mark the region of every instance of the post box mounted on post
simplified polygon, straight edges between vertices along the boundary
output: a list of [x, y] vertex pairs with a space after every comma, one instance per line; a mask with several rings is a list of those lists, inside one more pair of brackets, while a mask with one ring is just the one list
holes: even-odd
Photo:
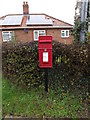
[[45, 91], [48, 92], [48, 68], [52, 68], [52, 36], [39, 36], [39, 67], [41, 68], [45, 68]]
[[52, 36], [39, 36], [39, 67], [42, 68], [52, 68]]

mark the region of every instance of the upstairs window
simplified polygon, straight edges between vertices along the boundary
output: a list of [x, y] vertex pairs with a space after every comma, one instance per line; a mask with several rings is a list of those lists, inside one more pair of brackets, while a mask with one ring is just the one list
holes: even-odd
[[66, 38], [69, 37], [69, 30], [61, 30], [61, 36], [62, 38]]
[[46, 34], [45, 30], [34, 30], [34, 41], [38, 41], [38, 37], [41, 35], [42, 37], [42, 35], [46, 35]]
[[8, 41], [15, 40], [14, 31], [6, 31], [2, 32], [3, 41], [6, 42], [4, 41]]

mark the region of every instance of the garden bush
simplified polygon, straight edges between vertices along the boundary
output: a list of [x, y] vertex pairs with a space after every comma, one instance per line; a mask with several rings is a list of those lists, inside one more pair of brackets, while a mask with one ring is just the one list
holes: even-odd
[[53, 68], [54, 69], [50, 70], [50, 77], [51, 75], [50, 82], [51, 80], [50, 86], [57, 90], [58, 88], [58, 86], [63, 88], [65, 90], [69, 90], [67, 91], [71, 90], [80, 89], [82, 91], [88, 91], [88, 85], [89, 75], [89, 71], [88, 54], [88, 49], [89, 45], [87, 44], [77, 44], [67, 45], [69, 46], [62, 44], [61, 44], [57, 42], [55, 44], [54, 42], [53, 49]]
[[36, 44], [32, 42], [33, 43], [19, 43], [15, 44], [17, 43], [13, 43], [9, 42], [11, 43], [3, 43], [2, 60], [3, 75], [13, 82], [14, 83], [18, 84], [16, 85], [22, 85], [20, 84], [27, 86], [29, 89], [32, 86], [40, 85], [42, 82], [44, 75], [43, 70], [39, 69], [38, 62], [39, 64], [38, 55], [38, 46], [36, 42]]
[[[68, 90], [69, 91], [73, 90], [78, 89], [82, 91], [84, 95], [86, 95], [88, 91], [89, 68], [88, 57], [88, 49], [89, 45], [87, 44], [79, 44], [65, 45], [54, 41], [53, 44], [53, 68], [48, 70], [49, 88], [50, 89], [58, 90], [60, 87], [66, 91]], [[44, 82], [45, 75], [44, 70], [39, 68], [38, 48], [38, 43], [33, 42], [31, 43], [24, 43], [20, 44], [10, 43], [3, 43], [2, 53], [3, 75], [13, 82], [19, 85], [22, 85], [20, 84], [27, 86], [27, 88], [31, 88], [31, 86], [38, 86]]]

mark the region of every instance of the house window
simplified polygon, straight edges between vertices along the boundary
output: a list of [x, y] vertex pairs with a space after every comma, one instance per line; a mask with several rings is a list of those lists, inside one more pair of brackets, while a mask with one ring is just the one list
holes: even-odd
[[6, 31], [2, 32], [3, 41], [6, 42], [4, 41], [8, 41], [15, 40], [14, 31]]
[[34, 30], [34, 41], [38, 41], [38, 38], [41, 34], [41, 36], [46, 34], [45, 30]]
[[61, 30], [61, 37], [64, 38], [69, 37], [69, 30]]

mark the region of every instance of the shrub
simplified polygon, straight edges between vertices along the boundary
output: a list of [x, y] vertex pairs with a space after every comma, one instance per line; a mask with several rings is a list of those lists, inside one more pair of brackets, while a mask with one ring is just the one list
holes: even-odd
[[[85, 38], [84, 43], [88, 43], [88, 37], [87, 39], [88, 29], [88, 20], [84, 21], [86, 22], [82, 22], [79, 20], [75, 20], [74, 24], [74, 28], [72, 30], [72, 34], [74, 37], [74, 42], [77, 43], [82, 43], [82, 41], [80, 41], [80, 31], [83, 32], [83, 30], [85, 34]], [[85, 29], [85, 30], [84, 31], [84, 29]]]
[[[88, 59], [88, 44], [82, 44], [84, 45], [78, 44], [66, 45], [58, 43], [59, 42], [53, 42], [53, 68], [51, 69], [49, 69], [49, 77], [48, 75], [49, 83], [49, 88], [52, 89], [56, 90], [60, 88], [58, 87], [62, 87], [64, 90], [68, 90], [69, 91], [73, 89], [80, 89], [84, 92], [87, 91], [88, 87], [89, 66]], [[3, 50], [2, 54], [3, 66], [3, 75], [13, 82], [19, 84], [17, 85], [21, 85], [21, 84], [26, 86], [29, 88], [32, 86], [38, 86], [44, 82], [44, 77], [45, 77], [44, 73], [44, 69], [40, 69], [39, 67], [38, 50], [38, 44], [33, 42], [31, 43], [18, 44], [12, 43], [3, 43]]]
[[49, 81], [50, 81], [49, 84], [50, 88], [51, 88], [57, 91], [57, 89], [62, 88], [64, 89], [62, 90], [68, 91], [72, 91], [77, 89], [81, 91], [81, 95], [82, 93], [84, 97], [86, 97], [88, 93], [88, 86], [89, 74], [89, 70], [88, 53], [88, 49], [89, 45], [87, 44], [77, 44], [67, 45], [69, 46], [61, 44], [57, 42], [56, 42], [53, 47], [53, 59], [54, 57], [53, 65], [53, 69], [51, 70], [49, 70], [49, 78], [50, 76]]
[[3, 63], [2, 61], [3, 67], [3, 75], [7, 77], [7, 78], [13, 82], [18, 84], [19, 86], [20, 84], [30, 87], [33, 85], [35, 86], [41, 84], [42, 82], [43, 77], [44, 73], [43, 75], [43, 70], [39, 69], [38, 62], [39, 64], [38, 55], [38, 45], [34, 43], [17, 44], [13, 43], [3, 43], [3, 49], [2, 56], [3, 60], [2, 58]]

